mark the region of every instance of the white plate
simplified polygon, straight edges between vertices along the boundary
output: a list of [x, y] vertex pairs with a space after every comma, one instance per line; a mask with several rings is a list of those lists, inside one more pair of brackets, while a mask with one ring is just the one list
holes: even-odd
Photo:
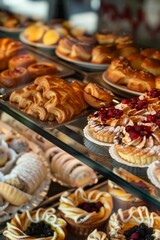
[[158, 160], [154, 162], [148, 167], [147, 172], [148, 177], [153, 184], [158, 188], [160, 189], [160, 183], [156, 177], [155, 175], [156, 163], [160, 163], [160, 160]]
[[112, 158], [118, 162], [128, 166], [142, 168], [150, 166], [148, 165], [138, 165], [128, 162], [127, 161], [122, 159], [117, 152], [114, 145], [113, 145], [109, 148], [109, 152]]
[[94, 138], [92, 134], [88, 129], [88, 126], [86, 126], [83, 130], [84, 135], [87, 139], [96, 144], [102, 146], [111, 146], [114, 144], [110, 143], [107, 143], [99, 141]]
[[64, 60], [75, 64], [81, 67], [86, 68], [92, 70], [105, 70], [108, 65], [109, 64], [97, 64], [89, 62], [82, 61], [78, 60], [74, 60], [74, 59], [67, 57], [69, 56], [64, 56], [64, 55], [60, 53], [56, 50], [55, 52], [58, 57]]
[[116, 92], [116, 93], [119, 92], [119, 94], [126, 94], [131, 95], [129, 94], [136, 96], [140, 96], [142, 93], [143, 95], [143, 93], [130, 90], [125, 87], [126, 86], [115, 84], [113, 83], [108, 80], [105, 75], [105, 71], [102, 75], [103, 80], [110, 86], [117, 91]]
[[38, 43], [29, 41], [24, 35], [23, 32], [19, 35], [20, 40], [24, 43], [31, 46], [41, 48], [51, 49], [55, 49], [57, 45], [53, 45], [49, 46], [45, 45], [42, 43]]

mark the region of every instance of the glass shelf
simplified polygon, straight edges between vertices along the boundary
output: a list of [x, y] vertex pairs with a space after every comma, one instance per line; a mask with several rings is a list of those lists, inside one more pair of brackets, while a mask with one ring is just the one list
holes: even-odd
[[0, 109], [8, 114], [47, 139], [48, 140], [56, 145], [95, 170], [101, 174], [105, 177], [113, 181], [122, 187], [127, 191], [135, 195], [145, 201], [150, 203], [150, 205], [154, 204], [157, 210], [160, 209], [160, 192], [158, 191], [157, 197], [153, 197], [143, 190], [139, 188], [124, 180], [112, 172], [113, 168], [121, 167], [134, 174], [149, 182], [146, 173], [146, 168], [141, 168], [129, 167], [114, 160], [110, 155], [108, 151], [108, 147], [104, 147], [94, 144], [84, 137], [83, 133], [83, 129], [87, 123], [87, 116], [82, 116], [79, 118], [73, 120], [66, 124], [53, 126], [44, 125], [46, 124], [41, 125], [34, 119], [32, 119], [16, 109], [6, 103], [5, 101], [1, 100], [0, 103]]

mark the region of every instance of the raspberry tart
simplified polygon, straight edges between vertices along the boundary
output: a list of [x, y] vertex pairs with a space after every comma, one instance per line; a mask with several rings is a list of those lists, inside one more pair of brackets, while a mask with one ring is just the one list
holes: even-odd
[[89, 131], [93, 136], [96, 140], [107, 143], [113, 143], [114, 138], [118, 132], [121, 132], [125, 126], [132, 123], [132, 122], [126, 114], [121, 110], [117, 109], [114, 107], [110, 107], [108, 108], [102, 108], [93, 114], [88, 117], [88, 123], [87, 127]]
[[140, 239], [149, 240], [159, 240], [160, 238], [160, 227], [159, 229], [160, 221], [160, 217], [157, 213], [153, 212], [149, 212], [148, 208], [144, 206], [139, 206], [138, 208], [134, 207], [132, 207], [129, 209], [124, 211], [120, 208], [117, 213], [113, 213], [110, 218], [108, 224], [107, 231], [110, 240], [114, 240], [116, 239], [120, 240], [124, 239], [129, 240], [142, 240]]
[[81, 188], [79, 188], [74, 192], [72, 193], [66, 192], [61, 196], [59, 206], [60, 215], [64, 218], [69, 225], [70, 230], [73, 234], [77, 236], [86, 237], [96, 228], [99, 230], [102, 228], [112, 211], [113, 206], [112, 199], [111, 195], [109, 193], [100, 191], [98, 190], [89, 191], [85, 191]]
[[121, 158], [127, 162], [137, 165], [147, 165], [151, 163], [156, 160], [160, 159], [160, 131], [158, 126], [149, 126], [145, 124], [141, 123], [138, 125], [129, 125], [125, 127], [123, 133], [122, 137], [116, 138], [115, 143], [115, 148], [118, 154]]
[[4, 236], [11, 240], [25, 239], [26, 240], [37, 239], [42, 240], [46, 239], [51, 240], [51, 239], [58, 240], [62, 240], [66, 238], [66, 222], [62, 219], [56, 216], [55, 211], [55, 209], [51, 208], [45, 210], [45, 209], [40, 208], [37, 210], [33, 211], [29, 211], [27, 210], [21, 214], [16, 214], [14, 218], [11, 221], [11, 223], [7, 223], [7, 225], [6, 229], [3, 233]]

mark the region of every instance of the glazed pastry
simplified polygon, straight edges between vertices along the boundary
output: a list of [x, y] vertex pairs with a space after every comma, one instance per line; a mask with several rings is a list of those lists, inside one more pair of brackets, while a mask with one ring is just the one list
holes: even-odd
[[96, 34], [96, 38], [100, 45], [101, 44], [111, 44], [115, 43], [116, 38], [117, 40], [117, 35], [109, 32], [101, 31], [103, 32], [97, 32]]
[[80, 43], [75, 43], [77, 44], [73, 44], [71, 50], [71, 52], [69, 56], [71, 58], [77, 60], [90, 61], [92, 50], [93, 47], [89, 45]]
[[85, 191], [81, 188], [79, 188], [74, 192], [73, 193], [65, 192], [63, 193], [60, 198], [59, 209], [60, 213], [64, 218], [69, 225], [71, 233], [72, 233], [78, 236], [85, 237], [89, 235], [96, 227], [99, 231], [99, 229], [102, 228], [112, 211], [113, 203], [112, 205], [112, 200], [111, 196], [107, 192], [103, 192], [98, 190], [89, 191]]
[[69, 35], [61, 39], [60, 40], [58, 43], [58, 45], [56, 49], [56, 51], [64, 55], [68, 55], [71, 54], [73, 44], [77, 43], [76, 42], [76, 39], [72, 37]]
[[143, 123], [139, 123], [139, 125], [130, 126], [132, 125], [130, 125], [126, 126], [120, 138], [115, 140], [115, 148], [120, 157], [129, 163], [140, 165], [145, 165], [149, 164], [158, 159], [159, 159], [160, 147], [160, 135], [159, 126], [149, 125], [147, 125]]
[[107, 143], [113, 143], [114, 139], [114, 138], [119, 131], [119, 133], [123, 130], [124, 126], [125, 126], [132, 122], [126, 114], [121, 110], [119, 110], [114, 107], [111, 107], [107, 108], [103, 108], [88, 116], [88, 124], [87, 126], [89, 131], [93, 136], [96, 140]]
[[8, 56], [7, 58], [3, 52], [1, 52], [0, 55], [0, 59], [1, 63], [0, 67], [0, 71], [8, 68]]
[[158, 49], [152, 48], [145, 48], [147, 49], [143, 49], [141, 52], [141, 55], [148, 58], [160, 60], [160, 51]]
[[[107, 186], [107, 192], [108, 192], [112, 195], [114, 204], [114, 206], [116, 209], [120, 208], [125, 209], [129, 208], [133, 206], [137, 207], [145, 204], [146, 205], [142, 200], [129, 193], [128, 193], [122, 188], [113, 182], [109, 180], [108, 179]], [[156, 197], [157, 193], [157, 189], [152, 185], [140, 178], [121, 168], [114, 168], [112, 172], [119, 176], [126, 181], [129, 182], [133, 185], [142, 189], [146, 192], [155, 197]]]
[[51, 75], [57, 73], [58, 71], [57, 66], [55, 64], [44, 62], [37, 62], [39, 63], [35, 63], [29, 66], [28, 69], [29, 77], [30, 75], [31, 79], [35, 79], [36, 77], [44, 75], [51, 74]]
[[140, 53], [132, 53], [134, 54], [129, 54], [131, 55], [127, 56], [127, 58], [129, 61], [132, 68], [135, 69], [142, 70], [142, 66], [141, 65], [144, 59], [144, 55], [143, 57]]
[[22, 54], [24, 55], [19, 55], [14, 57], [9, 60], [8, 67], [11, 68], [22, 67], [26, 68], [30, 65], [36, 62], [36, 58], [32, 55], [28, 54]]
[[16, 55], [19, 54], [21, 54], [25, 52], [26, 51], [24, 45], [22, 45], [22, 43], [18, 41], [13, 41], [12, 39], [11, 43], [10, 41], [6, 47], [5, 52], [5, 56], [9, 58], [11, 58]]
[[117, 50], [119, 51], [117, 51], [119, 56], [122, 56], [127, 58], [131, 55], [134, 54], [139, 53], [139, 48], [138, 48], [134, 46], [130, 46], [126, 45], [128, 46], [121, 47]]
[[142, 69], [143, 69], [148, 72], [154, 75], [155, 76], [159, 76], [160, 74], [160, 58], [159, 60], [155, 59], [146, 58], [142, 61], [141, 65]]
[[87, 240], [108, 240], [107, 234], [101, 231], [99, 231], [96, 229], [92, 232], [91, 232], [87, 238]]
[[23, 33], [24, 35], [29, 41], [34, 42], [39, 42], [41, 41], [44, 34], [48, 29], [48, 27], [42, 24], [44, 23], [40, 22], [36, 22], [36, 23], [31, 25], [25, 29]]
[[160, 233], [159, 224], [160, 220], [160, 216], [157, 213], [153, 212], [149, 212], [149, 210], [144, 206], [139, 206], [138, 208], [134, 207], [132, 207], [129, 209], [124, 211], [120, 208], [117, 213], [113, 213], [110, 218], [108, 224], [107, 231], [110, 240], [119, 239], [139, 239], [143, 234], [143, 239], [147, 239], [145, 237], [156, 240], [159, 240]]
[[113, 47], [107, 47], [99, 45], [98, 45], [94, 47], [92, 51], [92, 56], [91, 61], [92, 63], [101, 64], [105, 64], [110, 63], [113, 58], [116, 57], [117, 53]]
[[56, 44], [57, 44], [58, 40], [59, 42], [60, 36], [57, 31], [53, 29], [50, 29], [46, 31], [43, 37], [43, 41], [42, 39], [43, 43], [47, 46], [50, 46]]
[[97, 85], [94, 83], [89, 83], [85, 86], [84, 91], [84, 98], [87, 103], [91, 106], [96, 108], [107, 107], [110, 105], [114, 97], [114, 95], [108, 90], [102, 87]]
[[95, 172], [90, 168], [82, 163], [78, 160], [62, 150], [60, 148], [56, 147], [52, 147], [47, 150], [46, 154], [46, 158], [50, 161], [51, 167], [51, 171], [54, 177], [62, 184], [74, 187], [82, 187], [93, 184], [97, 181], [97, 177]]
[[47, 171], [46, 167], [43, 162], [43, 158], [36, 154], [32, 152], [27, 153], [23, 154], [17, 159], [16, 165], [9, 174], [5, 175], [5, 179], [4, 181], [0, 183], [0, 193], [3, 198], [11, 204], [14, 205], [18, 206], [27, 202], [31, 197], [30, 193], [31, 195], [36, 190], [45, 178], [46, 176]]
[[122, 85], [124, 85], [129, 89], [138, 92], [144, 92], [152, 90], [155, 86], [155, 77], [150, 73], [140, 70], [136, 70], [131, 67], [130, 63], [127, 59], [123, 57], [119, 57], [119, 58], [113, 60], [108, 68], [104, 73], [106, 78], [107, 79], [112, 82], [115, 83]]
[[3, 234], [7, 239], [11, 240], [20, 239], [24, 239], [28, 240], [33, 239], [37, 239], [41, 240], [47, 239], [52, 240], [50, 239], [59, 240], [64, 240], [66, 237], [66, 222], [61, 218], [57, 217], [55, 210], [55, 209], [51, 208], [45, 209], [40, 208], [37, 210], [31, 211], [25, 210], [22, 214], [18, 214], [16, 213], [15, 217], [12, 218], [10, 223], [7, 223], [7, 226]]
[[0, 83], [6, 87], [9, 88], [18, 86], [19, 84], [23, 84], [28, 82], [29, 80], [27, 69], [26, 69], [22, 67], [16, 67], [18, 68], [9, 69], [2, 71], [0, 75]]
[[97, 41], [95, 37], [94, 36], [86, 35], [80, 35], [76, 37], [78, 40], [79, 41], [82, 43], [89, 45], [96, 45]]

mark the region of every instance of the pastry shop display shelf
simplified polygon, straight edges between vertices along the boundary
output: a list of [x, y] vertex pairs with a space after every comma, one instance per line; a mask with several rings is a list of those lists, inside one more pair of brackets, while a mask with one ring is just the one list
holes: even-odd
[[3, 100], [0, 100], [0, 109], [36, 132], [68, 153], [92, 168], [99, 173], [105, 177], [113, 181], [122, 187], [127, 191], [147, 202], [152, 206], [153, 204], [158, 210], [160, 205], [160, 195], [159, 191], [156, 197], [151, 196], [150, 194], [138, 187], [124, 180], [112, 172], [113, 168], [121, 167], [134, 174], [139, 176], [146, 181], [150, 182], [147, 176], [146, 172], [146, 168], [141, 168], [129, 167], [116, 161], [110, 156], [108, 151], [108, 147], [99, 146], [89, 141], [83, 134], [83, 130], [87, 123], [87, 115], [83, 115], [79, 118], [73, 120], [65, 124], [58, 124], [54, 127], [43, 124], [43, 126], [38, 122], [19, 111], [13, 107]]

